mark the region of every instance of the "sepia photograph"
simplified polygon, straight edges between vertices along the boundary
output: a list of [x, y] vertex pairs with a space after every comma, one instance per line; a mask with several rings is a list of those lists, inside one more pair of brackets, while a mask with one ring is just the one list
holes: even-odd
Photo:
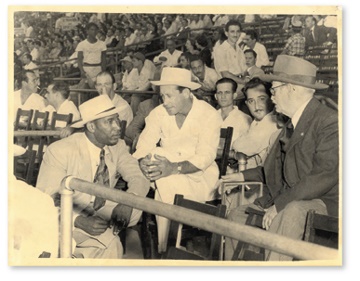
[[280, 266], [293, 267], [338, 267], [343, 265], [342, 128], [343, 100], [343, 11], [341, 6], [220, 6], [103, 6], [91, 3], [87, 6], [48, 5], [8, 6], [8, 91], [8, 157], [7, 262], [10, 267], [37, 266], [156, 266], [189, 267], [197, 266], [256, 267]]

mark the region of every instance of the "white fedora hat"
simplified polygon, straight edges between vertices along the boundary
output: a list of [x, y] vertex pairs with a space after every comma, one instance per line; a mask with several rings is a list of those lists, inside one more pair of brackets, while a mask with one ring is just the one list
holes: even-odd
[[202, 86], [198, 83], [192, 82], [191, 79], [191, 73], [189, 70], [180, 68], [172, 67], [164, 67], [162, 71], [160, 80], [158, 81], [149, 81], [154, 85], [158, 86], [169, 85], [175, 85], [183, 87], [190, 88], [191, 90], [195, 90], [201, 87]]
[[107, 95], [100, 95], [85, 102], [80, 105], [79, 108], [81, 119], [70, 126], [76, 128], [80, 128], [84, 126], [88, 122], [109, 116], [119, 112], [122, 108], [116, 108], [110, 99]]

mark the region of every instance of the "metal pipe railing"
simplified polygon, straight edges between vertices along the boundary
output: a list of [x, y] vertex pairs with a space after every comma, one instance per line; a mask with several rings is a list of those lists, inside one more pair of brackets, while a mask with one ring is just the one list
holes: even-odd
[[[337, 250], [314, 244], [303, 241], [296, 240], [283, 236], [249, 226], [240, 224], [224, 219], [205, 214], [178, 206], [167, 204], [151, 199], [141, 197], [118, 190], [105, 188], [101, 185], [74, 178], [69, 178], [65, 177], [62, 182], [62, 187], [65, 188], [65, 181], [68, 181], [68, 190], [75, 190], [116, 202], [141, 210], [189, 225], [193, 226], [228, 237], [284, 254], [288, 255], [301, 260], [333, 260], [338, 258], [341, 253]], [[72, 220], [70, 216], [68, 217], [62, 217], [64, 229], [72, 228]], [[71, 241], [64, 242], [63, 247], [71, 248]], [[65, 249], [63, 252], [68, 253]]]

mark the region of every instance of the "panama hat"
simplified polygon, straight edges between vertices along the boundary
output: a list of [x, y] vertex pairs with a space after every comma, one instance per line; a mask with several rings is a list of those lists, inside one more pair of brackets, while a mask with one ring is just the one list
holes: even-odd
[[316, 83], [316, 77], [317, 67], [313, 64], [303, 59], [294, 56], [282, 55], [278, 55], [273, 68], [273, 74], [267, 75], [264, 74], [259, 76], [260, 79], [269, 82], [276, 81], [288, 83], [314, 89], [320, 90], [328, 88], [328, 85], [320, 83]]
[[189, 70], [180, 68], [172, 67], [164, 67], [162, 71], [160, 80], [158, 81], [150, 81], [153, 85], [157, 86], [170, 85], [175, 85], [183, 87], [190, 88], [191, 90], [195, 90], [201, 87], [202, 86], [198, 83], [192, 82], [191, 79], [191, 73]]
[[303, 23], [302, 25], [302, 21], [301, 21], [299, 16], [292, 16], [291, 21], [291, 25], [292, 27], [296, 27], [298, 28], [302, 27]]
[[122, 108], [116, 108], [110, 99], [107, 95], [100, 95], [85, 102], [80, 105], [79, 108], [81, 119], [70, 126], [76, 128], [80, 128], [84, 126], [88, 122], [109, 116], [118, 113]]

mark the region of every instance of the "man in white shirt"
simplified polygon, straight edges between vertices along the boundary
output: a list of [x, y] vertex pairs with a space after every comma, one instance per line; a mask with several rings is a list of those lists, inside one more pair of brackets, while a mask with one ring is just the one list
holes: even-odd
[[115, 93], [117, 86], [115, 79], [112, 73], [107, 71], [103, 71], [98, 74], [96, 78], [95, 86], [97, 90], [100, 95], [106, 95], [110, 98], [113, 103], [115, 107], [119, 109], [119, 120], [127, 120], [127, 127], [133, 119], [133, 113], [130, 106], [120, 95]]
[[[122, 59], [121, 60], [124, 71], [122, 74], [121, 82], [120, 87], [123, 90], [135, 90], [137, 87], [138, 82], [139, 78], [139, 74], [138, 69], [133, 67], [133, 63], [131, 57], [127, 56]], [[122, 94], [122, 96], [130, 105], [131, 99], [131, 95], [129, 94]]]
[[199, 56], [192, 56], [190, 59], [190, 65], [193, 76], [193, 80], [201, 85], [201, 87], [192, 93], [198, 98], [203, 99], [211, 104], [212, 104], [212, 97], [215, 90], [215, 84], [220, 78], [217, 72], [212, 68], [207, 67], [204, 63]]
[[[155, 199], [169, 204], [173, 204], [175, 194], [183, 194], [185, 198], [202, 202], [214, 199], [214, 186], [219, 175], [219, 170], [215, 161], [217, 147], [219, 143], [221, 119], [216, 110], [206, 102], [196, 99], [191, 92], [202, 85], [191, 81], [191, 72], [186, 69], [166, 67], [162, 71], [160, 80], [150, 82], [159, 87], [163, 103], [152, 110], [146, 118], [146, 125], [139, 138], [134, 156], [139, 160], [141, 170], [148, 179], [156, 182]], [[157, 216], [158, 238], [159, 243], [158, 248], [159, 253], [166, 251], [169, 220], [163, 217]], [[160, 147], [156, 146], [161, 139]]]
[[233, 79], [238, 85], [237, 91], [238, 97], [243, 97], [241, 90], [243, 86], [242, 81], [239, 76], [246, 71], [245, 57], [243, 52], [237, 43], [240, 37], [241, 33], [241, 24], [237, 21], [231, 20], [226, 23], [225, 29], [225, 34], [228, 39], [219, 46], [214, 54], [214, 65], [216, 70], [221, 76]]
[[154, 57], [153, 62], [156, 64], [161, 64], [161, 67], [169, 66], [170, 67], [176, 66], [178, 64], [178, 60], [182, 52], [176, 49], [175, 46], [175, 41], [172, 39], [167, 39], [166, 41], [166, 45], [167, 49], [159, 54], [158, 56]]
[[[237, 83], [233, 80], [229, 78], [222, 78], [216, 82], [216, 90], [215, 97], [220, 107], [218, 110], [219, 115], [221, 116], [223, 121], [221, 128], [233, 127], [233, 134], [231, 142], [231, 148], [233, 143], [238, 137], [246, 132], [249, 128], [252, 118], [237, 108], [234, 104], [234, 98], [236, 95], [236, 91]], [[218, 151], [218, 155], [223, 152]]]
[[[47, 87], [47, 93], [44, 95], [49, 104], [44, 110], [50, 113], [49, 119], [49, 123], [51, 122], [52, 116], [51, 114], [54, 112], [65, 115], [72, 114], [72, 122], [78, 121], [80, 118], [80, 114], [77, 108], [73, 102], [68, 99], [70, 94], [69, 85], [64, 82], [58, 81], [51, 84]], [[57, 121], [54, 127], [62, 127], [60, 128], [67, 126], [61, 121]]]
[[257, 67], [262, 68], [260, 67], [265, 66], [269, 65], [269, 60], [268, 55], [266, 49], [264, 45], [258, 42], [258, 35], [256, 31], [254, 30], [248, 30], [245, 32], [246, 34], [243, 40], [244, 46], [244, 50], [251, 49], [255, 51], [257, 55], [256, 64]]
[[47, 104], [44, 98], [40, 96], [37, 92], [38, 88], [39, 79], [32, 70], [26, 70], [21, 73], [18, 79], [21, 84], [21, 89], [14, 92], [14, 115], [15, 117], [18, 109], [19, 108], [26, 110], [32, 109], [34, 110], [44, 111]]
[[[153, 62], [145, 58], [144, 54], [140, 52], [137, 52], [131, 56], [134, 68], [138, 70], [139, 76], [138, 81], [136, 87], [133, 91], [148, 91], [152, 88], [150, 82], [154, 77], [156, 68]], [[152, 94], [140, 94], [134, 93], [136, 94], [132, 94], [131, 99], [130, 105], [132, 110], [135, 115], [136, 113], [140, 102], [152, 97]]]
[[77, 54], [78, 66], [80, 70], [82, 79], [86, 77], [90, 87], [95, 79], [96, 75], [103, 70], [105, 70], [106, 58], [106, 44], [102, 41], [98, 40], [96, 36], [99, 30], [98, 26], [94, 23], [90, 23], [86, 26], [87, 34], [87, 38], [79, 43], [76, 49]]
[[25, 70], [33, 70], [37, 78], [40, 78], [39, 73], [38, 65], [37, 65], [32, 61], [32, 57], [31, 54], [27, 53], [26, 53], [22, 56], [23, 68]]

